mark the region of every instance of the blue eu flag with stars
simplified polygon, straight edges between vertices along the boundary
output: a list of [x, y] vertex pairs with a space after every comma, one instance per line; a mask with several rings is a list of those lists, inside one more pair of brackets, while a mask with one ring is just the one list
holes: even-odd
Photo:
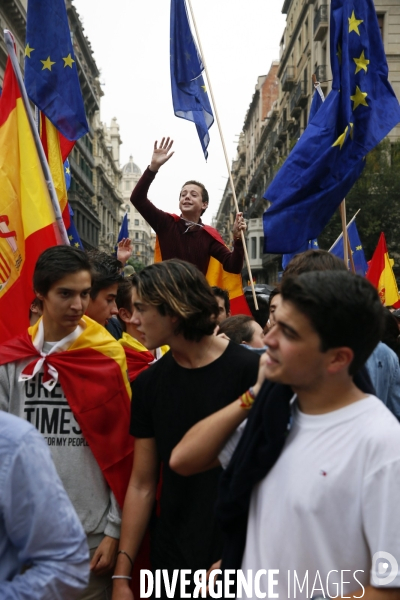
[[202, 75], [204, 67], [190, 28], [185, 0], [171, 0], [170, 27], [170, 63], [172, 98], [175, 116], [192, 121], [195, 125], [206, 160], [208, 156], [207, 148], [210, 140], [209, 129], [214, 121], [212, 110]]
[[73, 50], [66, 9], [64, 0], [28, 0], [25, 57], [25, 83], [28, 95], [31, 100], [48, 118], [59, 131], [69, 140], [77, 140], [88, 132], [88, 126], [78, 76], [76, 59]]
[[[347, 227], [347, 231], [354, 265], [356, 273], [364, 277], [368, 269], [368, 265], [365, 256], [363, 248], [359, 235], [355, 220], [353, 220]], [[331, 249], [330, 252], [336, 256], [344, 260], [343, 234], [337, 241]]]
[[362, 172], [366, 154], [376, 146], [400, 120], [399, 103], [388, 81], [388, 69], [373, 0], [331, 0], [331, 61], [333, 76], [332, 90], [312, 120], [264, 195], [271, 205], [264, 214], [264, 253], [292, 253], [303, 244], [305, 240], [316, 238], [327, 224], [335, 211]]

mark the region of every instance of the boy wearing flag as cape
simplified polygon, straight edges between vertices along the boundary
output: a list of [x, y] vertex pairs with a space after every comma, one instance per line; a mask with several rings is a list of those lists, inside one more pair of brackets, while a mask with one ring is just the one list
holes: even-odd
[[246, 230], [246, 225], [242, 213], [237, 213], [233, 229], [234, 244], [232, 253], [225, 245], [221, 237], [215, 229], [202, 223], [201, 216], [207, 208], [209, 200], [207, 191], [201, 183], [193, 181], [189, 181], [184, 184], [180, 192], [179, 202], [180, 216], [169, 214], [155, 207], [147, 197], [148, 190], [158, 171], [174, 154], [171, 150], [173, 141], [168, 138], [162, 138], [160, 145], [155, 141], [154, 149], [150, 164], [134, 189], [131, 196], [131, 202], [139, 212], [155, 231], [158, 237], [159, 250], [162, 260], [177, 258], [194, 264], [206, 276], [211, 256], [222, 264], [225, 271], [229, 273], [239, 274], [242, 270], [244, 253], [240, 232]]
[[35, 291], [43, 306], [43, 317], [23, 334], [0, 346], [0, 409], [16, 415], [32, 423], [42, 433], [50, 448], [57, 471], [85, 530], [91, 553], [91, 575], [89, 586], [80, 600], [102, 598], [111, 582], [109, 571], [115, 564], [120, 527], [120, 508], [123, 502], [132, 462], [132, 444], [127, 432], [130, 410], [130, 389], [124, 352], [122, 348], [103, 327], [84, 315], [89, 302], [92, 282], [90, 264], [85, 253], [69, 246], [55, 246], [43, 251], [35, 267], [33, 282]]

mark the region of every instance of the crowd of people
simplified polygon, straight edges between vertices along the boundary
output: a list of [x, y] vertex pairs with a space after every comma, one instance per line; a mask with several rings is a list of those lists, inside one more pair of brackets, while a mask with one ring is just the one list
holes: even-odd
[[343, 261], [323, 250], [310, 250], [293, 258], [269, 301], [269, 315], [261, 325], [256, 315], [231, 315], [228, 291], [209, 285], [205, 276], [210, 255], [240, 273], [244, 255], [239, 233], [246, 229], [242, 214], [235, 221], [233, 251], [222, 246], [200, 222], [208, 203], [207, 191], [195, 181], [186, 182], [180, 193], [180, 218], [163, 212], [146, 199], [148, 188], [160, 166], [172, 156], [169, 138], [156, 145], [150, 165], [133, 192], [132, 201], [158, 233], [164, 260], [126, 278], [122, 271], [130, 244], [123, 243], [122, 261], [97, 251], [86, 252], [67, 246], [50, 247], [39, 257], [32, 280], [36, 298], [31, 307], [31, 328], [0, 345], [0, 599], [131, 600], [135, 597], [180, 598], [210, 596], [229, 598], [365, 598], [369, 600], [400, 600], [400, 424], [400, 369], [392, 314], [382, 306], [376, 290], [365, 279], [348, 272]]

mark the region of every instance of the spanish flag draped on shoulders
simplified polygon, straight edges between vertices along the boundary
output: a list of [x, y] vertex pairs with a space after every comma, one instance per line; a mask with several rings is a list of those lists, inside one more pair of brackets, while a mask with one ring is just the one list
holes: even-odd
[[130, 382], [133, 382], [141, 372], [147, 368], [158, 358], [164, 355], [169, 350], [169, 346], [163, 346], [156, 351], [156, 357], [142, 344], [136, 339], [127, 333], [125, 331], [119, 341], [125, 352], [128, 370], [128, 377]]
[[124, 350], [118, 342], [100, 325], [85, 315], [74, 332], [59, 342], [46, 355], [43, 351], [43, 326], [41, 320], [22, 334], [0, 345], [0, 365], [19, 362], [16, 376], [21, 387], [40, 372], [40, 383], [43, 395], [47, 397], [55, 386], [59, 382], [74, 416], [107, 482], [121, 507], [123, 503], [132, 467], [133, 439], [129, 436], [130, 406], [130, 397], [131, 393]]
[[[232, 273], [226, 272], [222, 265], [215, 257], [210, 256], [209, 262], [206, 274], [206, 278], [210, 286], [216, 286], [228, 291], [230, 299], [231, 315], [243, 314], [252, 316], [244, 294], [241, 274]], [[210, 226], [203, 224], [202, 229], [213, 238], [225, 246], [225, 243], [217, 230]], [[154, 262], [160, 262], [163, 260], [160, 246], [157, 236], [156, 241], [154, 255]], [[171, 213], [170, 215], [177, 223], [180, 219], [179, 216]]]

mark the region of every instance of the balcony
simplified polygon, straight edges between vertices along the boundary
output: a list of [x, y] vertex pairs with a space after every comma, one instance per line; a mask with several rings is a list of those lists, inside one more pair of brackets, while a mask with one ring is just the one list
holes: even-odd
[[322, 82], [322, 83], [326, 82], [328, 78], [327, 71], [327, 66], [325, 65], [322, 65], [318, 66], [315, 73], [317, 81], [318, 82]]
[[307, 87], [304, 81], [300, 81], [297, 85], [290, 99], [290, 114], [293, 118], [293, 116], [297, 116], [301, 113], [301, 109], [307, 102], [308, 95], [307, 92]]
[[318, 8], [314, 20], [314, 35], [313, 37], [314, 41], [322, 41], [326, 36], [328, 32], [329, 21], [328, 16], [328, 7], [325, 3]]
[[281, 82], [282, 90], [285, 91], [289, 91], [292, 89], [295, 82], [295, 70], [293, 66], [288, 66], [285, 70], [282, 76]]

